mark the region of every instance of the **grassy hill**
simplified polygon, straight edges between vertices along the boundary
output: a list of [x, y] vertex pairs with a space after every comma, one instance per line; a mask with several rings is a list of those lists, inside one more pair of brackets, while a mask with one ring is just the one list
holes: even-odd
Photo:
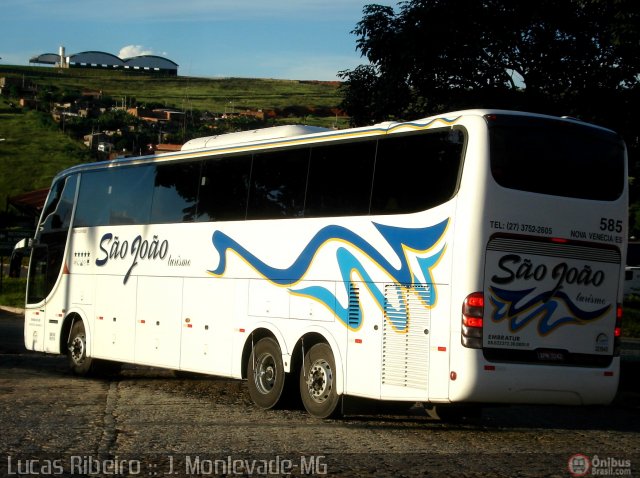
[[100, 91], [118, 101], [129, 100], [133, 97], [140, 103], [146, 102], [163, 104], [168, 107], [214, 111], [224, 111], [229, 108], [242, 109], [260, 109], [283, 108], [291, 106], [306, 106], [318, 108], [335, 108], [341, 101], [337, 82], [324, 82], [266, 79], [226, 78], [167, 77], [143, 75], [117, 71], [72, 68], [64, 69], [38, 67], [0, 66], [0, 77], [4, 76], [25, 77], [41, 87], [53, 85], [62, 90], [80, 90], [87, 89]]
[[[61, 92], [77, 93], [86, 90], [100, 91], [119, 103], [131, 104], [134, 98], [138, 105], [156, 104], [187, 111], [192, 109], [201, 111], [220, 112], [242, 111], [248, 109], [289, 109], [296, 111], [313, 108], [326, 110], [337, 107], [341, 100], [337, 83], [286, 80], [229, 78], [213, 79], [186, 77], [159, 77], [104, 70], [80, 69], [65, 69], [0, 65], [0, 77], [22, 78], [24, 84], [35, 84], [38, 93], [51, 89]], [[0, 140], [0, 174], [0, 207], [4, 208], [6, 197], [50, 186], [51, 178], [59, 171], [74, 164], [90, 160], [90, 155], [82, 144], [68, 137], [46, 115], [12, 106], [16, 99], [0, 98]], [[327, 126], [336, 122], [335, 116], [324, 117], [285, 118], [279, 122], [303, 122], [310, 124]], [[346, 119], [342, 118], [339, 124], [346, 125]]]
[[6, 198], [18, 194], [49, 186], [54, 175], [59, 171], [70, 166], [90, 159], [87, 149], [80, 143], [71, 139], [61, 132], [56, 124], [34, 111], [26, 111], [10, 107], [8, 99], [0, 99], [0, 140], [0, 177], [0, 207], [4, 206]]

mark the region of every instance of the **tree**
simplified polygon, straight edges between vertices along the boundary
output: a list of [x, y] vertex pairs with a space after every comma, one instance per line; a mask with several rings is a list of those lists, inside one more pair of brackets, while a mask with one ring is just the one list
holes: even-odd
[[[638, 88], [640, 65], [640, 3], [633, 0], [578, 0], [523, 2], [511, 0], [410, 0], [401, 4], [397, 13], [389, 6], [365, 5], [362, 19], [353, 31], [358, 38], [355, 46], [370, 63], [339, 74], [345, 80], [343, 108], [352, 116], [354, 124], [364, 124], [396, 117], [407, 119], [453, 109], [482, 106], [503, 107], [586, 117], [591, 120], [611, 117], [611, 98], [618, 100]], [[600, 104], [592, 102], [595, 93], [609, 97]]]
[[[405, 107], [410, 101], [410, 90], [407, 83], [390, 75], [382, 75], [377, 67], [370, 65], [362, 65], [350, 72], [340, 72], [347, 79], [341, 87], [343, 92], [343, 100], [340, 107], [349, 113], [351, 124], [356, 125], [366, 124], [372, 120], [402, 117]], [[394, 94], [389, 94], [390, 90]]]
[[458, 109], [481, 107], [493, 107], [571, 116], [611, 128], [622, 135], [628, 147], [630, 169], [631, 233], [640, 236], [640, 163], [636, 164], [640, 147], [636, 116], [640, 103], [640, 3], [636, 0], [541, 0], [532, 3], [514, 0], [408, 0], [401, 3], [397, 12], [391, 6], [365, 5], [362, 19], [352, 32], [357, 36], [356, 47], [370, 63], [339, 73], [344, 80], [342, 108], [349, 114], [353, 125], [364, 125], [395, 118], [409, 120]]

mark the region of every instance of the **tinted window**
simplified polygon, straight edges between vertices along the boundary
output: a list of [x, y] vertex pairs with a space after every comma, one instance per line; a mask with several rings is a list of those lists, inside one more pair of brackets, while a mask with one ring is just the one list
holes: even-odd
[[83, 226], [139, 224], [148, 224], [150, 215], [151, 201], [154, 187], [155, 169], [153, 165], [125, 168], [116, 168], [92, 172], [83, 173], [81, 178], [80, 195], [77, 208], [75, 226]]
[[416, 212], [436, 206], [449, 200], [456, 192], [463, 153], [464, 137], [460, 130], [447, 130], [385, 138], [379, 141], [375, 172], [371, 210], [371, 214], [396, 214]]
[[308, 187], [305, 210], [305, 217], [357, 215], [365, 215], [369, 213], [369, 208], [376, 147], [376, 141], [348, 143], [314, 147], [311, 152]]
[[75, 196], [77, 180], [77, 175], [58, 180], [52, 187], [44, 210], [41, 228], [42, 232], [48, 232], [65, 229], [69, 229]]
[[247, 219], [261, 219], [295, 217], [301, 217], [303, 214], [309, 155], [309, 148], [287, 150], [254, 155], [251, 176], [251, 183], [249, 195], [249, 205], [247, 213]]
[[594, 128], [561, 121], [504, 115], [491, 117], [489, 121], [491, 146], [491, 167], [493, 176], [500, 185], [509, 188], [551, 195], [598, 200], [615, 200], [622, 194], [624, 187], [624, 147], [622, 141], [614, 134]]
[[197, 221], [245, 220], [250, 173], [251, 169], [251, 156], [236, 156], [217, 159], [210, 159], [205, 161], [202, 167], [202, 174], [197, 211]]
[[49, 259], [47, 246], [37, 246], [32, 249], [29, 265], [29, 270], [27, 290], [27, 303], [32, 304], [37, 303], [45, 299], [53, 286], [50, 279], [51, 275], [48, 267]]
[[188, 163], [168, 164], [160, 164], [156, 166], [151, 215], [151, 223], [189, 222], [194, 220], [196, 215], [196, 201], [198, 193], [198, 187], [200, 180], [200, 162], [192, 162]]
[[30, 264], [28, 291], [28, 303], [36, 303], [44, 299], [51, 291], [56, 283], [62, 268], [66, 243], [70, 224], [77, 183], [77, 176], [73, 175], [56, 182], [53, 186], [44, 210], [43, 219], [39, 229], [37, 239], [38, 245], [33, 248]]

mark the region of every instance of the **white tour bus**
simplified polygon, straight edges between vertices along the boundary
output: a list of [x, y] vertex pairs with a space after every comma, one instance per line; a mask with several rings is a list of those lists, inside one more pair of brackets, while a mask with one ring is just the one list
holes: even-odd
[[285, 126], [192, 140], [176, 153], [75, 166], [55, 176], [31, 249], [24, 334], [27, 349], [66, 355], [75, 374], [87, 374], [108, 363], [133, 363], [247, 380], [252, 399], [259, 407], [270, 408], [296, 393], [312, 416], [327, 417], [339, 411], [342, 396], [437, 404], [525, 403], [606, 404], [615, 396], [619, 377], [619, 340], [627, 229], [627, 164], [625, 144], [615, 132], [571, 119], [497, 110], [469, 110], [403, 123], [390, 123], [339, 131], [299, 126]]

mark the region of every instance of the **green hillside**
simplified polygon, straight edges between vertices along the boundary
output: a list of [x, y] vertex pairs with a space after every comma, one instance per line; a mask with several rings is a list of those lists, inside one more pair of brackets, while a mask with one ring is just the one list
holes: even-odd
[[139, 103], [147, 102], [182, 109], [194, 108], [199, 110], [220, 111], [231, 108], [239, 109], [260, 109], [285, 108], [293, 106], [306, 106], [314, 108], [335, 108], [341, 101], [337, 82], [323, 82], [288, 80], [231, 78], [209, 79], [211, 78], [152, 76], [116, 71], [85, 69], [64, 69], [37, 67], [0, 66], [0, 77], [7, 76], [23, 77], [35, 83], [41, 88], [52, 85], [62, 90], [79, 91], [86, 89], [100, 91], [116, 100], [130, 102], [133, 97]]
[[4, 206], [6, 198], [18, 194], [49, 186], [54, 175], [62, 169], [81, 162], [90, 160], [90, 155], [85, 146], [62, 133], [56, 124], [47, 117], [34, 111], [23, 111], [19, 108], [11, 107], [9, 100], [2, 98], [0, 102], [0, 159], [0, 206]]
[[[108, 104], [169, 107], [185, 111], [238, 112], [250, 109], [280, 110], [281, 115], [275, 123], [298, 122], [326, 126], [338, 125], [347, 126], [346, 118], [336, 118], [335, 111], [341, 100], [337, 83], [284, 80], [227, 78], [221, 79], [152, 76], [113, 71], [85, 69], [61, 69], [42, 67], [28, 67], [0, 65], [0, 77], [19, 78], [20, 84], [31, 90], [30, 95], [38, 97], [37, 110], [48, 110], [59, 98], [79, 96], [83, 91], [100, 91]], [[7, 197], [49, 186], [52, 178], [59, 171], [74, 164], [93, 160], [88, 151], [77, 138], [73, 139], [51, 120], [49, 114], [21, 108], [17, 105], [17, 97], [2, 96], [0, 101], [0, 206], [4, 212]]]

